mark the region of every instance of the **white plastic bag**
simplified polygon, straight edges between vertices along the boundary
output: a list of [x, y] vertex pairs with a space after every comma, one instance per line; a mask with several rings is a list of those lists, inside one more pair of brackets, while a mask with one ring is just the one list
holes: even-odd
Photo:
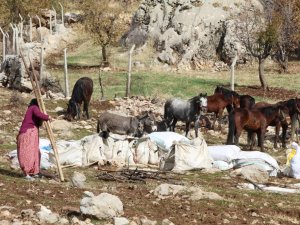
[[241, 150], [238, 146], [234, 145], [218, 145], [214, 146], [208, 146], [208, 151], [210, 155], [213, 159], [215, 161], [224, 161], [228, 163], [234, 159], [238, 158], [238, 155]]
[[294, 142], [292, 144], [292, 149], [293, 147], [296, 151], [296, 154], [294, 156], [291, 160], [290, 162], [291, 172], [292, 177], [297, 178], [295, 179], [300, 179], [300, 148], [298, 144]]
[[156, 143], [158, 147], [166, 151], [170, 151], [171, 150], [171, 146], [175, 143], [181, 142], [189, 144], [190, 142], [190, 140], [184, 136], [174, 132], [153, 132], [148, 135], [152, 141]]

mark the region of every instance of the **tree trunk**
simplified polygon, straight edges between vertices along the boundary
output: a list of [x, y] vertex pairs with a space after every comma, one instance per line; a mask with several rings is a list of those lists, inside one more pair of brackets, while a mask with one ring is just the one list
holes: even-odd
[[264, 74], [264, 67], [265, 59], [263, 59], [259, 58], [259, 78], [261, 85], [264, 90], [269, 90]]
[[102, 63], [102, 67], [108, 67], [109, 65], [107, 54], [106, 47], [106, 45], [102, 45], [102, 58], [103, 62]]

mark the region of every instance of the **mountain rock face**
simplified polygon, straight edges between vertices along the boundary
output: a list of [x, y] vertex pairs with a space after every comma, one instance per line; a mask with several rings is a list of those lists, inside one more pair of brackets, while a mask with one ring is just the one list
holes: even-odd
[[[201, 69], [208, 63], [212, 63], [218, 61], [222, 61], [229, 64], [234, 56], [236, 51], [238, 51], [240, 61], [245, 61], [247, 57], [246, 51], [237, 40], [235, 33], [232, 27], [233, 23], [231, 19], [232, 14], [238, 13], [240, 8], [247, 0], [184, 0], [144, 0], [139, 7], [133, 18], [130, 31], [124, 35], [122, 41], [127, 45], [136, 44], [138, 47], [147, 42], [154, 43], [154, 47], [157, 52], [157, 60], [164, 64], [175, 66], [179, 69]], [[258, 0], [252, 2], [259, 7], [263, 6]]]

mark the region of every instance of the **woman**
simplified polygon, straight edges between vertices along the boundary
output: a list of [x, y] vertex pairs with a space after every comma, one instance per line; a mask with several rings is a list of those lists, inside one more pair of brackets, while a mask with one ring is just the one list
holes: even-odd
[[51, 117], [41, 112], [38, 106], [37, 99], [32, 99], [25, 114], [19, 133], [17, 137], [17, 153], [20, 166], [24, 174], [26, 179], [30, 180], [34, 180], [34, 177], [39, 177], [40, 169], [40, 162], [41, 156], [39, 148], [39, 128], [42, 124], [43, 121], [47, 121], [51, 119]]

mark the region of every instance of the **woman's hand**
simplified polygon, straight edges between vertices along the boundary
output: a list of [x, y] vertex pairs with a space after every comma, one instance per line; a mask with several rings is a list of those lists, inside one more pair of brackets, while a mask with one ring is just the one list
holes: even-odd
[[47, 119], [51, 122], [53, 119], [49, 114], [49, 119]]

